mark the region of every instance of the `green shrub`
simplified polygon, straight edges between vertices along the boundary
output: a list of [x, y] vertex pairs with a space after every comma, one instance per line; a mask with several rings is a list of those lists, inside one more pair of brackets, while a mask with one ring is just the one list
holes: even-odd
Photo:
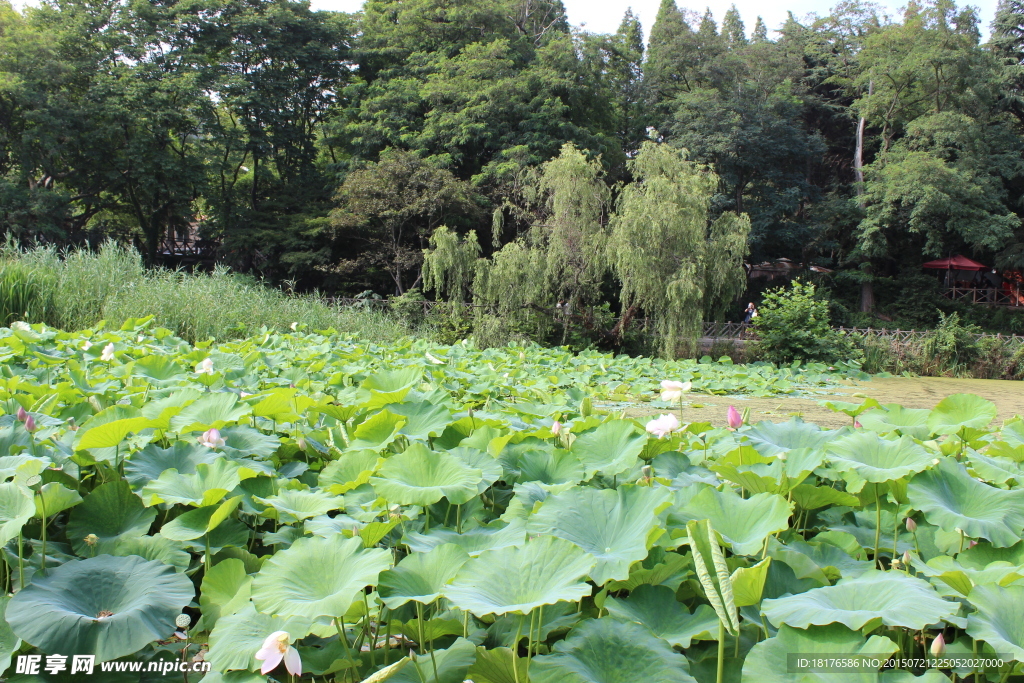
[[978, 359], [982, 351], [982, 346], [979, 342], [976, 335], [982, 332], [978, 326], [971, 324], [963, 324], [957, 312], [947, 315], [940, 312], [939, 326], [925, 338], [922, 350], [926, 360], [933, 365], [932, 372], [937, 374], [947, 372], [957, 375], [965, 375], [969, 366]]
[[853, 339], [831, 327], [828, 301], [815, 297], [815, 285], [794, 280], [790, 289], [779, 288], [766, 293], [754, 325], [758, 336], [757, 353], [761, 359], [780, 364], [795, 361], [816, 361], [829, 363], [858, 361], [864, 356]]

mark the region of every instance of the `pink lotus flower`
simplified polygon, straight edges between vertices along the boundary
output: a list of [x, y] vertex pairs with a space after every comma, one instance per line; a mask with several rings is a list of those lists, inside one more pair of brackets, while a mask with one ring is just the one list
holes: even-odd
[[680, 427], [680, 423], [674, 414], [664, 414], [650, 421], [646, 425], [646, 431], [660, 438], [662, 438]]
[[34, 418], [30, 415], [28, 415], [25, 420], [25, 428], [28, 432], [32, 432], [36, 431], [37, 426]]
[[17, 410], [16, 415], [17, 420], [21, 422], [25, 422], [25, 421], [28, 416], [28, 414], [22, 406], [19, 406]]
[[201, 445], [214, 449], [220, 448], [224, 446], [226, 442], [221, 436], [219, 430], [211, 428], [211, 429], [203, 433], [198, 442]]
[[302, 665], [298, 651], [290, 645], [290, 635], [284, 631], [276, 631], [268, 636], [264, 641], [259, 651], [255, 654], [255, 658], [264, 662], [261, 668], [261, 674], [268, 674], [276, 668], [283, 660], [287, 671], [292, 675], [299, 676], [302, 672]]
[[738, 429], [743, 423], [743, 419], [740, 413], [734, 406], [730, 406], [727, 412], [727, 418], [728, 426], [733, 429]]
[[668, 402], [672, 402], [679, 401], [683, 393], [689, 391], [692, 386], [691, 382], [682, 382], [665, 380], [661, 382], [661, 400]]

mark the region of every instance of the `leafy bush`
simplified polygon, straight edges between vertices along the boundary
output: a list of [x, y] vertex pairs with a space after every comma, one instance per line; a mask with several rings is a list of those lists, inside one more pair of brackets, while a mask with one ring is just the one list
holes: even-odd
[[969, 365], [979, 358], [982, 348], [976, 336], [982, 331], [975, 325], [961, 323], [958, 313], [947, 315], [939, 312], [940, 320], [938, 327], [924, 340], [923, 350], [925, 357], [930, 360], [938, 372], [950, 372], [957, 375], [965, 373]]
[[754, 325], [758, 336], [757, 353], [764, 360], [780, 364], [795, 361], [815, 361], [831, 363], [860, 360], [863, 355], [853, 339], [831, 327], [828, 302], [815, 296], [814, 284], [794, 281], [789, 289], [781, 288], [766, 293]]

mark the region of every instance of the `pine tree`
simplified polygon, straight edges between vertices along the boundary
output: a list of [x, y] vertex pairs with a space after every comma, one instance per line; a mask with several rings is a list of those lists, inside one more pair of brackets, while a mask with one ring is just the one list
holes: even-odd
[[722, 35], [725, 40], [727, 45], [731, 48], [735, 48], [747, 45], [748, 41], [745, 32], [745, 26], [734, 3], [724, 16], [722, 27]]
[[762, 17], [758, 15], [752, 35], [752, 42], [756, 44], [756, 43], [768, 42], [767, 29], [763, 21]]
[[646, 63], [644, 69], [644, 88], [651, 104], [657, 104], [662, 101], [671, 99], [680, 84], [681, 73], [680, 56], [680, 42], [692, 31], [674, 0], [662, 0], [655, 22], [651, 30]]
[[710, 8], [708, 7], [701, 20], [698, 30], [698, 36], [702, 39], [702, 43], [704, 43], [710, 38], [718, 37], [718, 28]]

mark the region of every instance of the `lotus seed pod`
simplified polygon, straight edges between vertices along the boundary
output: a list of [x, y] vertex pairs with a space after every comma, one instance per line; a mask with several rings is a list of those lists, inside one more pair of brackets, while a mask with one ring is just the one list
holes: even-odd
[[187, 628], [191, 623], [191, 617], [187, 614], [182, 613], [177, 616], [175, 620], [175, 625], [180, 628]]

